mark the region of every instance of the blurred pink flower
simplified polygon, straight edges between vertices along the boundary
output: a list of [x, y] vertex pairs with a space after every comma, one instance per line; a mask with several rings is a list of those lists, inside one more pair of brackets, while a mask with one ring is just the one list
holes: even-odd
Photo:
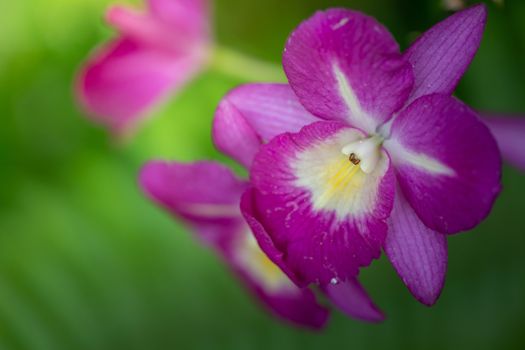
[[[151, 200], [163, 207], [186, 224], [201, 242], [213, 249], [222, 259], [249, 292], [274, 315], [293, 324], [318, 330], [325, 325], [330, 312], [317, 302], [314, 293], [307, 288], [298, 288], [275, 264], [270, 261], [259, 247], [248, 225], [243, 218], [239, 207], [242, 194], [249, 186], [247, 181], [236, 177], [230, 169], [218, 163], [209, 161], [189, 163], [150, 161], [142, 169], [139, 180], [141, 188]], [[356, 306], [352, 315], [373, 321], [382, 317], [361, 287], [357, 285], [351, 285]]]
[[77, 78], [76, 93], [78, 99], [94, 121], [104, 125], [115, 134], [120, 135], [132, 128], [146, 115], [149, 109], [167, 95], [176, 92], [204, 67], [208, 59], [211, 40], [209, 13], [209, 4], [207, 0], [146, 0], [147, 8], [144, 13], [123, 6], [113, 6], [107, 10], [106, 21], [119, 32], [119, 36], [96, 50], [83, 66]]

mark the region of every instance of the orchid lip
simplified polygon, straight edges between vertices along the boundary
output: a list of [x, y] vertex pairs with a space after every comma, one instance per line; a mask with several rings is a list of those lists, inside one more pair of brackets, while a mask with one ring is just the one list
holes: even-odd
[[349, 157], [349, 161], [353, 163], [354, 165], [359, 166], [364, 173], [369, 174], [374, 170], [381, 158], [381, 146], [384, 140], [383, 136], [377, 135], [372, 135], [370, 137], [353, 142], [344, 146], [341, 151], [345, 155]]

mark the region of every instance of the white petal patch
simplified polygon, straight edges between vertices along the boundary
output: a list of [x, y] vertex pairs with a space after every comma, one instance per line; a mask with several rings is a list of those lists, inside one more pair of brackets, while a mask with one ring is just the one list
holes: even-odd
[[344, 18], [343, 18], [337, 23], [331, 26], [332, 30], [334, 30], [334, 31], [339, 29], [346, 25], [350, 20], [350, 18], [346, 17]]
[[388, 169], [389, 163], [388, 157], [382, 151], [376, 167], [369, 175], [363, 172], [359, 165], [355, 165], [340, 151], [344, 146], [365, 137], [362, 133], [354, 129], [344, 129], [330, 138], [311, 146], [310, 148], [297, 155], [297, 159], [292, 166], [296, 176], [295, 185], [310, 191], [313, 210], [335, 212], [338, 220], [343, 221], [351, 217], [356, 218], [372, 212], [376, 206], [379, 184]]
[[360, 128], [368, 132], [373, 132], [376, 127], [376, 122], [371, 118], [367, 114], [362, 108], [359, 100], [345, 74], [341, 69], [338, 63], [334, 61], [333, 66], [333, 71], [338, 87], [339, 92], [348, 109], [348, 118], [350, 125]]
[[445, 164], [422, 153], [417, 153], [407, 149], [397, 141], [391, 139], [384, 142], [384, 146], [388, 151], [394, 163], [399, 164], [409, 164], [426, 172], [437, 175], [455, 176], [456, 172]]

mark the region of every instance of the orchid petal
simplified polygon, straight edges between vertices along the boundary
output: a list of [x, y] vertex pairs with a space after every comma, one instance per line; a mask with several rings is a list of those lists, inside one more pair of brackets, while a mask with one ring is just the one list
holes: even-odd
[[319, 120], [304, 109], [289, 86], [285, 84], [251, 84], [238, 87], [231, 91], [221, 102], [215, 114], [213, 126], [213, 140], [219, 150], [235, 159], [245, 166], [249, 167], [260, 144], [269, 140], [279, 134], [286, 132], [296, 132], [303, 126]]
[[396, 168], [398, 181], [405, 196], [424, 224], [435, 231], [450, 234], [470, 229], [476, 226], [488, 215], [501, 188], [501, 160], [497, 145], [489, 129], [482, 123], [474, 112], [461, 102], [449, 96], [436, 94], [421, 97], [400, 113], [393, 123], [391, 137], [383, 143], [389, 153]]
[[480, 4], [454, 14], [434, 26], [420, 36], [404, 54], [413, 66], [415, 80], [414, 89], [407, 104], [424, 95], [438, 93], [451, 95], [475, 55], [480, 44], [486, 20], [487, 11], [485, 5]]
[[96, 52], [80, 73], [77, 84], [77, 95], [80, 101], [95, 121], [107, 125], [114, 133], [122, 133], [134, 126], [138, 120], [145, 115], [150, 107], [170, 92], [183, 86], [200, 68], [193, 57], [170, 55], [128, 39], [122, 39], [111, 43]]
[[370, 133], [374, 132], [377, 126], [389, 119], [393, 113], [403, 106], [410, 93], [413, 83], [413, 77], [410, 65], [401, 55], [397, 44], [387, 29], [372, 18], [355, 11], [340, 9], [333, 9], [318, 13], [301, 24], [291, 35], [286, 46], [283, 59], [283, 65], [291, 86], [304, 106], [315, 115], [325, 119], [345, 121], [354, 127]]
[[151, 46], [155, 46], [155, 44], [162, 44], [162, 40], [166, 38], [171, 34], [171, 30], [167, 30], [160, 25], [158, 20], [149, 15], [138, 10], [119, 5], [113, 5], [106, 11], [105, 18], [107, 23], [119, 31], [124, 37], [138, 41], [144, 44], [150, 44]]
[[245, 219], [252, 231], [254, 236], [262, 250], [270, 260], [284, 272], [288, 277], [292, 281], [299, 287], [304, 288], [308, 286], [308, 283], [300, 280], [293, 270], [289, 268], [284, 258], [284, 253], [277, 248], [272, 238], [258, 219], [258, 214], [256, 213], [255, 200], [255, 189], [250, 188], [242, 195], [241, 202], [241, 211]]
[[358, 280], [354, 278], [343, 282], [331, 283], [324, 286], [323, 290], [333, 304], [337, 306], [344, 313], [353, 318], [369, 322], [380, 322], [384, 320], [384, 315], [374, 303]]
[[252, 235], [248, 233], [244, 239], [238, 239], [236, 246], [227, 253], [227, 260], [254, 295], [268, 307], [273, 314], [298, 325], [316, 329], [322, 328], [328, 319], [329, 313], [327, 309], [318, 304], [312, 291], [307, 288], [299, 288], [264, 254]]
[[290, 321], [294, 324], [314, 329], [320, 329], [324, 327], [329, 317], [329, 310], [317, 303], [314, 293], [308, 289], [297, 289], [295, 293], [288, 293], [284, 292], [272, 294], [268, 294], [257, 287], [253, 286], [255, 294], [262, 300], [275, 315], [282, 318]]
[[[356, 276], [359, 267], [367, 265], [378, 256], [386, 234], [386, 220], [392, 208], [394, 192], [392, 170], [387, 156], [383, 153], [373, 173], [365, 174], [340, 152], [345, 143], [363, 137], [361, 133], [338, 122], [322, 122], [308, 125], [297, 134], [285, 133], [274, 138], [267, 144], [262, 146], [252, 165], [251, 172], [251, 182], [255, 189], [254, 194], [255, 216], [259, 224], [265, 229], [277, 250], [283, 254], [286, 264], [303, 282], [325, 284], [336, 278], [342, 280]], [[262, 249], [270, 256], [270, 252], [261, 244]]]
[[106, 10], [105, 18], [108, 24], [117, 29], [122, 34], [137, 38], [147, 38], [147, 33], [152, 34], [153, 26], [155, 26], [155, 21], [151, 19], [151, 17], [140, 11], [125, 6], [117, 5], [113, 5]]
[[142, 12], [121, 6], [111, 6], [106, 15], [107, 22], [118, 29], [121, 36], [97, 50], [83, 67], [77, 79], [76, 93], [79, 101], [94, 120], [109, 127], [115, 134], [124, 134], [146, 115], [150, 108], [171, 92], [179, 89], [201, 69], [207, 61], [210, 38], [208, 24], [208, 12], [198, 4], [206, 2], [198, 0], [150, 0], [150, 12]]
[[[195, 47], [204, 39], [200, 38], [193, 38], [186, 35], [181, 31], [181, 28], [172, 28], [168, 26], [149, 14], [123, 6], [116, 5], [110, 7], [106, 13], [106, 20], [110, 25], [118, 30], [123, 37], [132, 40], [150, 48], [154, 48], [168, 53], [180, 55], [189, 53]], [[176, 40], [173, 39], [176, 32]]]
[[210, 4], [209, 0], [147, 0], [151, 15], [163, 22], [177, 29], [178, 32], [195, 39], [210, 36]]
[[[355, 279], [350, 279], [346, 282], [338, 281], [337, 287], [330, 283], [322, 287], [323, 291], [336, 306], [343, 312], [351, 317], [371, 322], [377, 322], [382, 320], [382, 313], [377, 309], [364, 290]], [[261, 248], [269, 258], [287, 274], [287, 276], [299, 286], [306, 287], [308, 283], [299, 279], [295, 272], [289, 268], [282, 252], [278, 250], [269, 234], [258, 220], [254, 201], [255, 191], [253, 188], [246, 191], [243, 195], [241, 202], [241, 209], [244, 216], [251, 228]]]
[[261, 145], [262, 141], [255, 131], [240, 111], [229, 101], [225, 99], [220, 104], [216, 111], [213, 123], [212, 138], [218, 150], [234, 159], [247, 168], [249, 168], [256, 153]]
[[209, 162], [200, 162], [189, 164], [173, 162], [151, 161], [144, 166], [141, 171], [139, 181], [141, 187], [153, 201], [164, 207], [172, 214], [183, 219], [197, 229], [205, 241], [218, 244], [228, 244], [244, 224], [239, 207], [240, 196], [247, 187], [247, 183], [235, 177], [232, 171], [219, 163]]
[[501, 117], [490, 116], [492, 117], [483, 118], [483, 120], [488, 126], [495, 138], [504, 159], [521, 170], [525, 172], [525, 118], [521, 117]]
[[447, 243], [446, 236], [430, 229], [422, 223], [399, 189], [398, 189], [392, 213], [388, 221], [388, 234], [385, 242], [384, 251], [402, 280], [417, 300], [428, 306], [434, 305], [441, 293], [445, 279], [447, 264]]
[[257, 245], [250, 244], [253, 239], [247, 225], [242, 219], [239, 207], [240, 196], [247, 186], [246, 182], [237, 179], [229, 169], [217, 163], [203, 162], [189, 164], [160, 162], [156, 161], [147, 164], [141, 171], [140, 180], [141, 187], [152, 199], [173, 214], [182, 218], [197, 230], [204, 241], [216, 249], [253, 294], [276, 315], [296, 324], [316, 329], [322, 328], [328, 317], [328, 311], [317, 303], [311, 290], [298, 288], [277, 266], [273, 267], [266, 262], [267, 258]]

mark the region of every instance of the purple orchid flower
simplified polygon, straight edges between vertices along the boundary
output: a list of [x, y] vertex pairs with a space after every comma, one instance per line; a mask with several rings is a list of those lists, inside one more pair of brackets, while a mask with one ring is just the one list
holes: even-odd
[[[213, 162], [200, 162], [191, 164], [171, 163], [152, 161], [143, 167], [140, 177], [140, 185], [151, 199], [188, 224], [203, 242], [218, 252], [248, 289], [275, 315], [294, 324], [316, 329], [323, 327], [328, 319], [328, 310], [317, 303], [314, 294], [308, 288], [298, 288], [263, 252], [256, 241], [240, 210], [241, 195], [249, 186], [248, 182], [237, 178], [228, 168]], [[372, 302], [362, 287], [357, 283], [347, 285], [347, 292], [354, 296], [352, 303], [344, 306], [343, 311], [353, 317], [372, 322], [383, 320], [383, 315]], [[271, 242], [259, 242], [259, 244], [271, 244]], [[332, 299], [337, 302], [337, 293]], [[281, 258], [273, 256], [280, 262]]]
[[147, 11], [143, 13], [120, 6], [110, 7], [106, 17], [107, 21], [119, 31], [119, 36], [96, 51], [81, 70], [77, 79], [76, 95], [80, 102], [95, 121], [105, 125], [114, 133], [119, 135], [128, 132], [146, 113], [150, 107], [169, 94], [178, 90], [203, 68], [208, 59], [211, 39], [209, 24], [208, 0], [147, 0]]
[[[500, 152], [491, 132], [474, 111], [451, 95], [478, 48], [486, 20], [486, 9], [482, 4], [453, 15], [428, 30], [403, 55], [389, 32], [373, 18], [351, 10], [333, 9], [318, 13], [300, 25], [290, 37], [285, 48], [283, 63], [289, 84], [251, 84], [234, 89], [221, 103], [215, 116], [213, 138], [218, 148], [250, 169], [252, 187], [243, 194], [241, 208], [264, 253], [301, 287], [317, 283], [341, 307], [352, 307], [355, 300], [347, 285], [355, 283], [359, 268], [369, 265], [384, 250], [404, 283], [419, 301], [430, 306], [436, 302], [443, 287], [447, 265], [447, 236], [476, 227], [488, 214], [500, 191], [501, 163]], [[522, 138], [502, 139], [499, 147], [507, 152], [506, 142], [513, 143], [514, 161], [520, 163], [525, 157]], [[515, 122], [507, 121], [498, 125], [510, 131]]]

